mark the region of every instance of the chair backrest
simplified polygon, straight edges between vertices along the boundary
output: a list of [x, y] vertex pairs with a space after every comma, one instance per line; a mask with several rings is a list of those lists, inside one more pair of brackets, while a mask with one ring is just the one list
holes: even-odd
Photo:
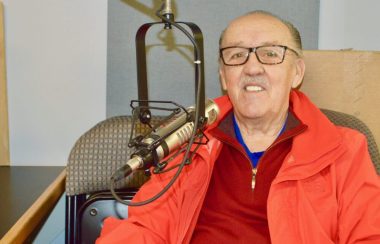
[[[97, 124], [78, 139], [71, 151], [68, 160], [66, 186], [66, 195], [70, 195], [86, 194], [109, 189], [109, 180], [112, 174], [129, 160], [133, 150], [127, 146], [130, 138], [130, 132], [132, 125], [132, 116], [117, 116], [105, 120]], [[128, 177], [125, 182], [119, 183], [118, 188], [127, 187], [139, 187], [148, 179], [143, 172], [137, 172], [132, 177]], [[150, 127], [136, 121], [135, 133], [140, 134], [146, 133]], [[158, 122], [161, 117], [152, 117], [152, 123], [154, 124]]]
[[[109, 190], [109, 181], [113, 173], [127, 162], [130, 158], [132, 151], [128, 146], [132, 124], [132, 116], [117, 116], [105, 120], [99, 123], [81, 136], [77, 141], [71, 151], [68, 159], [66, 183], [66, 243], [84, 243], [80, 238], [80, 219], [87, 214], [97, 217], [104, 216], [104, 211], [101, 212], [102, 215], [94, 215], [85, 211], [89, 204], [97, 193]], [[116, 185], [117, 189], [129, 189], [124, 195], [128, 200], [136, 191], [149, 177], [145, 175], [143, 171], [137, 171], [131, 176]], [[149, 126], [136, 122], [135, 129], [135, 133], [140, 134], [144, 134], [149, 130]], [[156, 124], [162, 118], [153, 116], [151, 123]], [[94, 228], [96, 233], [95, 237], [99, 234], [100, 226], [98, 229]]]
[[368, 144], [368, 150], [377, 172], [380, 176], [380, 158], [379, 149], [377, 145], [374, 137], [372, 133], [368, 127], [365, 123], [354, 116], [340, 112], [330, 110], [326, 109], [321, 109], [322, 112], [328, 117], [331, 122], [338, 126], [346, 127], [357, 130], [366, 136]]

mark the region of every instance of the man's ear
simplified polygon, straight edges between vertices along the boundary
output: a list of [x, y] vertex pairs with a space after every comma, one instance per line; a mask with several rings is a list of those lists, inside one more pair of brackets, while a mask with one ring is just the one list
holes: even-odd
[[225, 91], [227, 90], [227, 86], [224, 72], [221, 67], [220, 69], [219, 67], [219, 76], [221, 84], [223, 90]]
[[296, 73], [292, 83], [292, 88], [296, 88], [300, 86], [302, 82], [305, 72], [305, 64], [303, 59], [302, 58], [298, 58], [295, 62], [296, 68]]

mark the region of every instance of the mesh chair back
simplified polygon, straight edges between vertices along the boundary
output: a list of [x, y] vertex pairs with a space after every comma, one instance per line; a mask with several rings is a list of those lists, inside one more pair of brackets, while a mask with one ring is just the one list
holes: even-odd
[[[69, 196], [95, 192], [109, 189], [109, 180], [113, 173], [120, 167], [124, 165], [130, 158], [132, 150], [128, 145], [132, 123], [132, 116], [117, 116], [105, 120], [97, 124], [78, 139], [70, 153], [68, 160], [66, 184], [66, 194]], [[123, 182], [118, 182], [117, 188], [130, 187], [137, 188], [141, 186], [148, 178], [143, 171], [137, 171]], [[135, 133], [140, 134], [146, 133], [150, 128], [146, 125], [136, 122]], [[157, 124], [161, 117], [152, 117], [152, 124]]]
[[367, 137], [368, 147], [369, 152], [378, 174], [380, 175], [380, 155], [379, 150], [373, 135], [370, 130], [366, 124], [354, 116], [340, 112], [330, 110], [326, 109], [321, 109], [321, 110], [330, 120], [332, 122], [336, 125], [346, 127], [357, 130], [363, 134]]

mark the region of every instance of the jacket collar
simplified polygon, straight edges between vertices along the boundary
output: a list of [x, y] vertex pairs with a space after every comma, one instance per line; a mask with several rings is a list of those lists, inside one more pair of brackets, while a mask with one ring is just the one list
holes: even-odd
[[334, 160], [342, 154], [345, 150], [344, 148], [339, 146], [342, 144], [342, 137], [336, 127], [302, 92], [293, 90], [291, 93], [290, 98], [290, 104], [295, 114], [300, 120], [304, 124], [308, 126], [307, 130], [293, 138], [293, 145], [290, 153], [283, 163], [274, 183], [277, 182], [289, 179], [299, 179], [306, 178], [319, 172], [334, 162]]
[[308, 126], [308, 128], [305, 132], [294, 138], [293, 142], [294, 146], [292, 152], [297, 161], [306, 163], [314, 161], [341, 144], [342, 138], [334, 124], [301, 92], [292, 90], [290, 98], [290, 106], [292, 107], [295, 114], [300, 120], [300, 121]]

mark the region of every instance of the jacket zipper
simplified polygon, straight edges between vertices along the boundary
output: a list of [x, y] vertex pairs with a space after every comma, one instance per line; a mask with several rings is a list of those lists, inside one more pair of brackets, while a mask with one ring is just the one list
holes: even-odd
[[251, 185], [252, 191], [254, 190], [256, 181], [257, 167], [254, 167], [252, 170], [252, 180]]
[[252, 191], [253, 191], [255, 186], [256, 176], [258, 169], [258, 167], [253, 167], [248, 156], [247, 155], [245, 151], [244, 152], [231, 143], [223, 140], [222, 142], [229, 145], [241, 153], [247, 160], [251, 168], [252, 174], [252, 179], [251, 183]]
[[[251, 163], [250, 164], [252, 168], [252, 179], [251, 186], [253, 192], [255, 187], [256, 182], [256, 178], [258, 171], [260, 165], [261, 165], [260, 163], [265, 156], [269, 150], [278, 144], [291, 138], [293, 136], [291, 135], [288, 136], [278, 141], [275, 141], [275, 143], [270, 145], [264, 152], [264, 153], [257, 163], [257, 167], [253, 167]], [[249, 161], [250, 163], [250, 158]]]
[[283, 142], [289, 139], [302, 133], [306, 128], [299, 129], [301, 130], [296, 131], [296, 133], [288, 135], [287, 137], [282, 138], [271, 145], [266, 149], [263, 155], [260, 159], [257, 165], [259, 165], [257, 167], [253, 167], [248, 156], [247, 155], [245, 151], [243, 153], [241, 150], [231, 143], [227, 141], [223, 141], [223, 143], [225, 143], [231, 146], [241, 153], [247, 159], [252, 170], [252, 176], [251, 185], [252, 191], [254, 190], [256, 182], [256, 177], [259, 170], [260, 163], [265, 156], [268, 152], [272, 148], [278, 144]]

